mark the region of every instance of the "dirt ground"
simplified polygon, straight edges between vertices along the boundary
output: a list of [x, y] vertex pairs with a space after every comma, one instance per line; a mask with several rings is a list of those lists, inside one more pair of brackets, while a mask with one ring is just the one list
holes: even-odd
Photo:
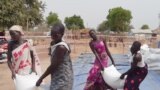
[[[8, 67], [7, 63], [1, 63], [0, 66], [0, 90], [15, 90], [14, 88], [14, 84], [12, 79], [11, 78], [11, 73]], [[49, 64], [50, 64], [50, 57], [48, 55], [48, 45], [39, 45], [35, 47], [41, 62], [42, 71], [44, 72]], [[91, 52], [89, 47], [88, 45], [88, 41], [84, 41], [86, 42], [84, 43], [80, 41], [76, 41], [79, 42], [79, 43], [73, 45], [72, 43], [71, 46], [72, 51], [71, 55], [71, 59], [74, 60], [82, 53], [86, 53]], [[123, 49], [121, 48], [117, 48], [111, 47], [113, 48], [109, 48], [109, 49], [112, 54], [119, 53], [124, 53]], [[49, 82], [50, 78], [49, 76], [44, 80], [47, 82]], [[74, 44], [76, 42], [75, 40]]]

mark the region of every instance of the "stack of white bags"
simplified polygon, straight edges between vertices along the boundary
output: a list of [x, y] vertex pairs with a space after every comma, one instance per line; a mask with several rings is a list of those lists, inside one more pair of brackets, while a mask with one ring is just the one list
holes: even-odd
[[145, 44], [141, 46], [141, 49], [142, 57], [148, 65], [150, 71], [151, 70], [160, 70], [160, 48], [148, 48], [150, 47], [146, 44]]

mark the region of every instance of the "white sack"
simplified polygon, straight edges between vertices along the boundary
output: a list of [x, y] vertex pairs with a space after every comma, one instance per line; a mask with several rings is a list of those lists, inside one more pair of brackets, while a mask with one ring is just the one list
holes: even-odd
[[160, 48], [149, 48], [149, 46], [145, 44], [141, 46], [141, 49], [142, 59], [144, 59], [144, 61], [148, 64], [149, 70], [160, 70]]
[[150, 54], [149, 50], [149, 46], [147, 44], [143, 44], [145, 45], [142, 45], [140, 51], [143, 56], [145, 55], [149, 55]]
[[149, 49], [150, 53], [159, 54], [160, 54], [160, 48], [151, 48]]
[[103, 69], [105, 70], [101, 72], [102, 74], [102, 76], [105, 82], [110, 86], [115, 89], [123, 89], [125, 80], [123, 79], [124, 80], [120, 79], [121, 73], [112, 65], [106, 68]]
[[39, 87], [37, 87], [35, 86], [37, 81], [39, 78], [39, 76], [34, 73], [33, 73], [29, 75], [20, 75], [16, 74], [16, 79], [14, 81], [16, 89], [17, 90], [49, 90], [49, 86], [43, 85], [43, 84]]
[[149, 56], [148, 54], [147, 61], [151, 61], [153, 64], [154, 62], [157, 63], [159, 62], [160, 64], [160, 54], [150, 54]]

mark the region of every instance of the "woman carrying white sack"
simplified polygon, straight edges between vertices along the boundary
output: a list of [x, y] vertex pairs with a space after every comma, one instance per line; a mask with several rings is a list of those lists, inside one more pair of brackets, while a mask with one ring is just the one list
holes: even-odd
[[[16, 75], [17, 77], [20, 76], [25, 76], [29, 75], [33, 72], [39, 75], [41, 74], [41, 71], [39, 59], [35, 50], [31, 44], [30, 40], [25, 40], [22, 38], [24, 34], [22, 28], [22, 26], [18, 25], [14, 25], [9, 29], [9, 33], [11, 37], [11, 39], [8, 44], [8, 65], [11, 71], [12, 75], [12, 80], [13, 78], [16, 82]], [[16, 84], [16, 90], [18, 85], [18, 83], [14, 83]], [[27, 89], [22, 89], [25, 90]], [[22, 85], [21, 87], [23, 87]]]
[[141, 53], [140, 52], [141, 43], [138, 41], [134, 41], [130, 50], [132, 54], [133, 57], [131, 63], [131, 68], [126, 72], [122, 74], [120, 78], [122, 79], [126, 76], [124, 75], [127, 75], [127, 79], [126, 77], [124, 87], [123, 89], [126, 90], [139, 90], [139, 87], [142, 81], [144, 80], [148, 73], [148, 67], [146, 63], [145, 63], [143, 58], [142, 57]]

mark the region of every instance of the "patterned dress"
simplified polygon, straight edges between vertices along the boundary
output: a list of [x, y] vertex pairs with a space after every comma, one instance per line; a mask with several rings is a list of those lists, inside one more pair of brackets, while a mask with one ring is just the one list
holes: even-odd
[[[69, 53], [70, 55], [70, 53], [68, 50], [64, 56], [64, 59], [62, 64], [59, 65], [57, 70], [53, 73], [51, 73], [51, 83], [50, 90], [72, 90], [73, 80], [73, 74], [72, 65], [70, 57]], [[51, 57], [52, 59], [55, 55], [55, 49], [52, 53]], [[54, 60], [51, 59], [51, 63], [54, 63]]]
[[[144, 80], [148, 73], [148, 68], [147, 64], [145, 64], [143, 59], [142, 57], [142, 61], [137, 64], [136, 69], [135, 67], [133, 71], [132, 69], [132, 72], [128, 74], [128, 75], [125, 81], [124, 90], [139, 90], [139, 87], [142, 81]], [[140, 64], [139, 66], [137, 65], [142, 63], [144, 63], [142, 68], [141, 66], [140, 68]], [[138, 53], [140, 53], [139, 51]]]
[[[97, 58], [96, 58], [93, 66], [89, 72], [89, 77], [87, 78], [87, 82], [85, 87], [84, 90], [106, 90], [106, 88], [107, 88], [105, 83], [100, 73], [100, 72], [102, 69], [101, 65], [100, 64], [100, 63]], [[105, 45], [103, 41], [101, 41], [93, 43], [94, 49], [95, 47], [96, 51], [101, 59], [101, 64], [102, 62], [103, 67], [107, 67], [108, 65], [108, 56], [106, 52]], [[93, 83], [95, 84], [92, 84]]]
[[[22, 75], [26, 75], [31, 74], [32, 70], [31, 67], [32, 69], [32, 64], [31, 51], [33, 51], [33, 56], [35, 59], [35, 68], [38, 75], [41, 75], [41, 71], [40, 62], [37, 54], [34, 48], [27, 39], [26, 42], [22, 44], [13, 50], [12, 51], [12, 60], [13, 64], [12, 62], [14, 72], [17, 74]], [[8, 42], [11, 43], [13, 46], [14, 42], [15, 41], [13, 41]]]

